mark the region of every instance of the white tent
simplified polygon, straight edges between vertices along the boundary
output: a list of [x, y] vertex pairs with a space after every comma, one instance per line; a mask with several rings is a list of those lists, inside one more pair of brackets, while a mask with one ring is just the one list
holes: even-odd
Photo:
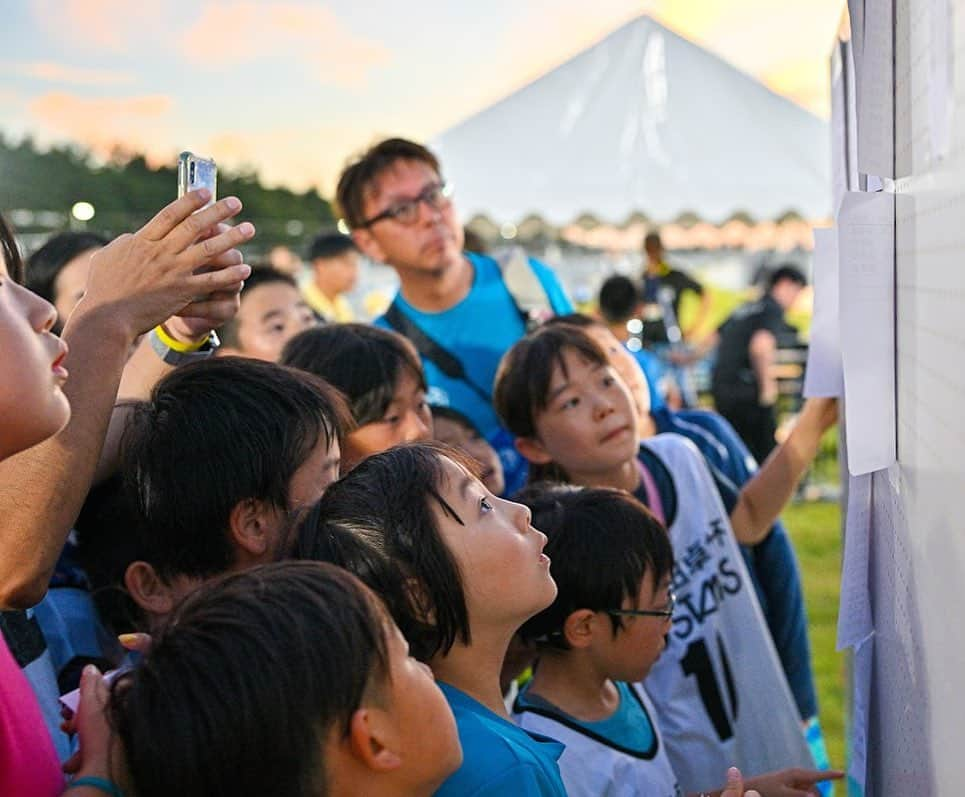
[[824, 218], [830, 213], [828, 124], [711, 54], [643, 15], [544, 76], [447, 131], [432, 142], [456, 188], [460, 210], [466, 219], [481, 213], [498, 223], [519, 221], [532, 213], [559, 227], [587, 213], [606, 224], [621, 224], [635, 211], [657, 222], [671, 221], [688, 212], [716, 225], [741, 212], [757, 220], [772, 220], [790, 210], [807, 219]]

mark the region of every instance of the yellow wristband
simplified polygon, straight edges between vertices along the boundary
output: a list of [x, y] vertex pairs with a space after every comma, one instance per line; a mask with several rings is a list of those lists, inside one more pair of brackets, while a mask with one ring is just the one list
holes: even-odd
[[160, 341], [171, 350], [180, 353], [188, 353], [200, 350], [210, 339], [210, 333], [206, 335], [202, 340], [190, 343], [186, 343], [179, 341], [172, 337], [162, 325], [158, 325], [154, 331]]

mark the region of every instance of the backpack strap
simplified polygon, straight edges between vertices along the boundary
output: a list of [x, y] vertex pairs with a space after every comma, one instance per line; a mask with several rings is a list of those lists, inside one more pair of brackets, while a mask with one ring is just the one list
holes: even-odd
[[420, 354], [438, 367], [441, 372], [449, 378], [463, 382], [489, 405], [493, 402], [490, 394], [470, 380], [461, 361], [454, 355], [427, 334], [399, 307], [398, 302], [394, 300], [384, 315], [386, 322], [397, 332], [410, 340]]

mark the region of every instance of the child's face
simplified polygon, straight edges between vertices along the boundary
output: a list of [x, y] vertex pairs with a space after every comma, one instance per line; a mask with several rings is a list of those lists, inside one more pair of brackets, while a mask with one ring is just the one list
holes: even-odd
[[385, 708], [390, 718], [395, 737], [387, 741], [402, 758], [402, 766], [398, 772], [400, 780], [410, 787], [405, 793], [418, 794], [430, 794], [462, 764], [462, 751], [453, 714], [429, 667], [410, 656], [408, 644], [394, 623], [389, 619], [388, 648], [390, 674], [386, 684]]
[[562, 354], [566, 372], [557, 365], [550, 381], [548, 406], [535, 418], [538, 454], [547, 462], [554, 462], [567, 471], [575, 481], [585, 477], [591, 484], [597, 474], [606, 474], [636, 457], [638, 445], [636, 418], [628, 391], [611, 366], [591, 362], [575, 351], [567, 349]]
[[[613, 635], [611, 618], [601, 611], [597, 616], [601, 621], [598, 625], [600, 630], [599, 637], [594, 639], [594, 652], [602, 670], [613, 680], [636, 682], [643, 680], [661, 654], [666, 644], [666, 636], [672, 627], [670, 618], [650, 616], [619, 616], [622, 627]], [[636, 602], [627, 597], [619, 608], [629, 610], [662, 611], [668, 608], [670, 601], [670, 579], [669, 575], [654, 589], [653, 573], [649, 571], [644, 576]]]
[[481, 435], [472, 427], [453, 419], [441, 416], [434, 416], [433, 421], [435, 439], [465, 452], [479, 463], [482, 470], [481, 479], [488, 490], [494, 495], [502, 495], [505, 487], [503, 467], [497, 453]]
[[277, 362], [286, 343], [301, 331], [315, 326], [317, 322], [313, 313], [296, 288], [284, 282], [271, 282], [257, 286], [242, 294], [240, 307], [237, 316], [237, 335], [240, 355], [271, 362]]
[[631, 352], [626, 349], [611, 331], [601, 326], [594, 325], [583, 329], [586, 333], [603, 351], [611, 367], [616, 371], [627, 387], [633, 401], [634, 408], [639, 415], [646, 416], [650, 411], [650, 391], [646, 378], [640, 365]]
[[346, 441], [346, 457], [348, 467], [352, 467], [367, 457], [388, 449], [397, 444], [432, 439], [433, 422], [423, 389], [414, 374], [407, 368], [402, 368], [392, 400], [381, 420], [365, 424], [349, 434]]
[[8, 274], [5, 263], [0, 255], [0, 419], [7, 421], [0, 426], [0, 459], [37, 444], [56, 433], [70, 418], [70, 406], [61, 389], [67, 375], [61, 364], [66, 354], [66, 346], [50, 331], [56, 319], [56, 311], [52, 305], [16, 283]]
[[439, 507], [434, 508], [441, 537], [455, 559], [462, 577], [471, 631], [475, 636], [482, 627], [508, 633], [515, 631], [525, 620], [551, 604], [556, 594], [556, 586], [550, 575], [550, 559], [542, 553], [547, 537], [530, 525], [531, 513], [527, 507], [493, 496], [480, 481], [454, 462], [443, 457], [445, 475], [439, 490], [441, 496], [462, 520], [462, 525]]

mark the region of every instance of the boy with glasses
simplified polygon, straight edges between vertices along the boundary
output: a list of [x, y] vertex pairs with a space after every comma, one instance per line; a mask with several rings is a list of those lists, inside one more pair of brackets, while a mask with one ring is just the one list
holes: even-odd
[[[464, 250], [464, 234], [452, 201], [452, 189], [442, 176], [438, 159], [422, 145], [402, 139], [389, 139], [376, 144], [342, 172], [337, 189], [337, 202], [360, 250], [370, 258], [393, 267], [400, 278], [400, 290], [387, 313], [375, 321], [377, 326], [394, 329], [410, 339], [422, 355], [432, 403], [452, 407], [469, 417], [499, 453], [506, 472], [508, 492], [520, 487], [525, 477], [525, 465], [494, 412], [491, 401], [492, 384], [500, 358], [526, 332], [527, 320], [496, 259]], [[538, 261], [528, 260], [527, 276], [553, 313], [571, 312], [571, 305], [553, 271]]]
[[[683, 797], [659, 725], [659, 717], [642, 683], [660, 656], [673, 629], [676, 600], [672, 589], [674, 554], [668, 534], [655, 517], [638, 501], [622, 490], [582, 488], [541, 483], [515, 496], [533, 511], [532, 522], [548, 536], [546, 552], [558, 592], [552, 605], [527, 621], [518, 632], [524, 641], [536, 645], [540, 657], [533, 678], [514, 702], [514, 718], [525, 730], [554, 738], [566, 745], [558, 764], [569, 797], [624, 796]], [[800, 769], [787, 769], [744, 780], [744, 786], [758, 790], [762, 796], [808, 794], [816, 781], [839, 774]]]

